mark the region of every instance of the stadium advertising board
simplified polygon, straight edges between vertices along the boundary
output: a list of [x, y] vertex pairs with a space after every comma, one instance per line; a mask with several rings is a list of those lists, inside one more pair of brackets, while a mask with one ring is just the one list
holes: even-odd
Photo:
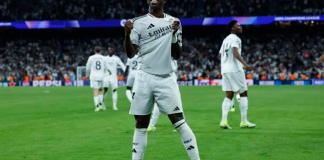
[[[42, 81], [20, 82], [2, 82], [0, 83], [0, 87], [13, 87], [17, 86], [30, 87], [52, 87], [73, 86], [81, 87], [86, 86], [90, 86], [90, 81], [88, 80], [80, 80], [76, 81]], [[300, 86], [311, 85], [324, 85], [324, 80], [318, 79], [315, 79], [311, 80], [307, 80], [303, 81], [299, 80], [295, 81], [283, 81], [277, 80], [273, 81], [263, 81], [251, 80], [247, 80], [247, 85], [251, 86], [254, 85], [268, 86], [283, 85], [296, 85]], [[215, 79], [209, 80], [207, 79], [205, 80], [182, 81], [178, 81], [178, 85], [181, 86], [221, 86], [222, 84], [222, 80], [220, 79]], [[123, 81], [119, 81], [118, 84], [120, 86], [125, 86], [127, 82]]]

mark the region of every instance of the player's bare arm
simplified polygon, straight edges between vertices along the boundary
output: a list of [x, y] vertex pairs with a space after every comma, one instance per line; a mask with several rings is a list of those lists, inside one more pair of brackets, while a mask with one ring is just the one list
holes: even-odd
[[125, 29], [125, 36], [124, 45], [124, 49], [127, 54], [128, 57], [131, 58], [137, 53], [138, 47], [136, 45], [132, 44], [130, 37], [131, 32], [133, 28], [133, 22], [130, 20], [128, 20], [125, 24], [124, 31]]
[[[176, 43], [172, 43], [171, 48], [171, 54], [174, 59], [177, 60], [179, 59], [182, 53], [182, 48], [177, 41]], [[176, 32], [180, 29], [180, 22], [177, 20], [175, 20], [172, 25], [173, 32], [173, 36], [176, 36]]]
[[243, 68], [248, 71], [252, 70], [253, 68], [246, 63], [243, 59], [239, 53], [239, 52], [238, 48], [234, 47], [233, 48], [233, 53], [234, 57], [240, 61], [243, 65]]

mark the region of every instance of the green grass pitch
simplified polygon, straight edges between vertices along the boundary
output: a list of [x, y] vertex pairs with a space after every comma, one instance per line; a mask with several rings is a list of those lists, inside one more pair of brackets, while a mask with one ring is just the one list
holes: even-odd
[[[0, 88], [0, 160], [7, 160], [112, 160], [131, 160], [131, 147], [134, 125], [134, 118], [128, 114], [129, 104], [125, 96], [125, 88], [119, 88], [119, 111], [115, 112], [111, 110], [111, 93], [107, 97], [106, 105], [110, 108], [105, 112], [95, 113], [93, 109], [93, 101], [90, 88], [85, 87], [77, 88], [69, 87], [65, 88]], [[221, 105], [224, 95], [219, 87], [182, 87], [181, 90], [186, 118], [196, 135], [202, 160], [307, 160], [324, 159], [324, 86], [289, 86], [267, 87], [256, 86], [249, 89], [249, 119], [257, 124], [257, 129], [239, 129], [239, 122], [240, 117], [239, 110], [229, 115], [229, 122], [233, 130], [223, 130], [218, 127], [221, 111]], [[145, 156], [145, 160], [184, 160], [188, 158], [177, 133], [173, 133], [173, 129], [166, 116], [162, 116], [159, 121], [157, 131], [149, 134], [148, 145]]]

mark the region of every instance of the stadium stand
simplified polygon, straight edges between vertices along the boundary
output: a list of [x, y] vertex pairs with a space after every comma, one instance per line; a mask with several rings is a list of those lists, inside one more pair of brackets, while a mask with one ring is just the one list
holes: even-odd
[[[3, 0], [0, 3], [0, 19], [4, 21], [21, 20], [57, 20], [68, 19], [87, 20], [98, 19], [131, 18], [147, 13], [146, 1], [120, 0], [95, 0], [47, 0], [31, 1]], [[324, 0], [277, 0], [275, 4], [270, 0], [229, 0], [225, 1], [215, 0], [173, 0], [168, 2], [166, 9], [169, 14], [180, 17], [195, 17], [218, 16], [231, 16], [274, 15], [319, 15], [324, 13]]]

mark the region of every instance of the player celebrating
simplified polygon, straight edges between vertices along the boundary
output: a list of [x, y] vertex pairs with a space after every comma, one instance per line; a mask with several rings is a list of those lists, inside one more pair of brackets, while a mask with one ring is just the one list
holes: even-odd
[[181, 47], [182, 45], [178, 38], [181, 37], [180, 22], [173, 17], [164, 13], [164, 6], [167, 0], [148, 0], [149, 6], [150, 6], [149, 13], [141, 17], [136, 18], [132, 20], [128, 20], [125, 25], [125, 39], [124, 43], [126, 52], [129, 57], [133, 57], [135, 53], [139, 53], [139, 58], [142, 63], [135, 79], [135, 86], [133, 90], [134, 98], [131, 104], [130, 114], [135, 115], [136, 125], [133, 140], [132, 160], [142, 160], [144, 157], [144, 151], [147, 144], [147, 130], [154, 101], [155, 100], [161, 112], [168, 114], [169, 119], [180, 134], [183, 143], [191, 160], [198, 160], [200, 159], [195, 136], [191, 129], [185, 121], [183, 114], [180, 95], [178, 86], [172, 75], [172, 57], [178, 59], [182, 51]]
[[127, 60], [126, 67], [125, 75], [127, 76], [126, 93], [126, 96], [131, 103], [132, 100], [132, 89], [134, 84], [136, 73], [136, 72], [138, 69], [139, 68], [138, 55], [136, 55], [132, 58], [130, 58]]
[[107, 71], [104, 73], [106, 74], [104, 80], [104, 98], [108, 90], [109, 86], [112, 90], [113, 109], [114, 110], [118, 110], [117, 103], [118, 97], [117, 90], [118, 86], [117, 71], [117, 67], [120, 66], [124, 72], [125, 70], [125, 66], [118, 56], [114, 55], [115, 50], [111, 47], [108, 47], [108, 54], [105, 58], [105, 63], [107, 67]]
[[240, 128], [252, 128], [256, 127], [256, 125], [248, 121], [247, 117], [248, 105], [248, 101], [247, 84], [244, 71], [243, 69], [248, 70], [252, 70], [252, 67], [245, 62], [241, 56], [241, 40], [237, 35], [242, 33], [242, 28], [239, 23], [235, 19], [229, 23], [229, 27], [231, 34], [226, 37], [223, 42], [219, 53], [221, 54], [221, 69], [223, 80], [222, 86], [223, 90], [226, 94], [225, 98], [222, 105], [222, 119], [220, 123], [220, 127], [226, 129], [231, 129], [227, 121], [228, 111], [229, 113], [230, 108], [233, 104], [232, 98], [233, 100], [234, 93], [239, 92], [240, 96], [240, 103], [241, 119]]
[[86, 71], [88, 76], [90, 73], [90, 84], [91, 88], [93, 88], [94, 101], [95, 107], [95, 112], [97, 112], [101, 110], [105, 110], [105, 108], [103, 105], [103, 81], [105, 69], [104, 60], [104, 56], [102, 55], [102, 51], [101, 47], [97, 47], [99, 46], [95, 47], [95, 54], [89, 57], [86, 66]]

